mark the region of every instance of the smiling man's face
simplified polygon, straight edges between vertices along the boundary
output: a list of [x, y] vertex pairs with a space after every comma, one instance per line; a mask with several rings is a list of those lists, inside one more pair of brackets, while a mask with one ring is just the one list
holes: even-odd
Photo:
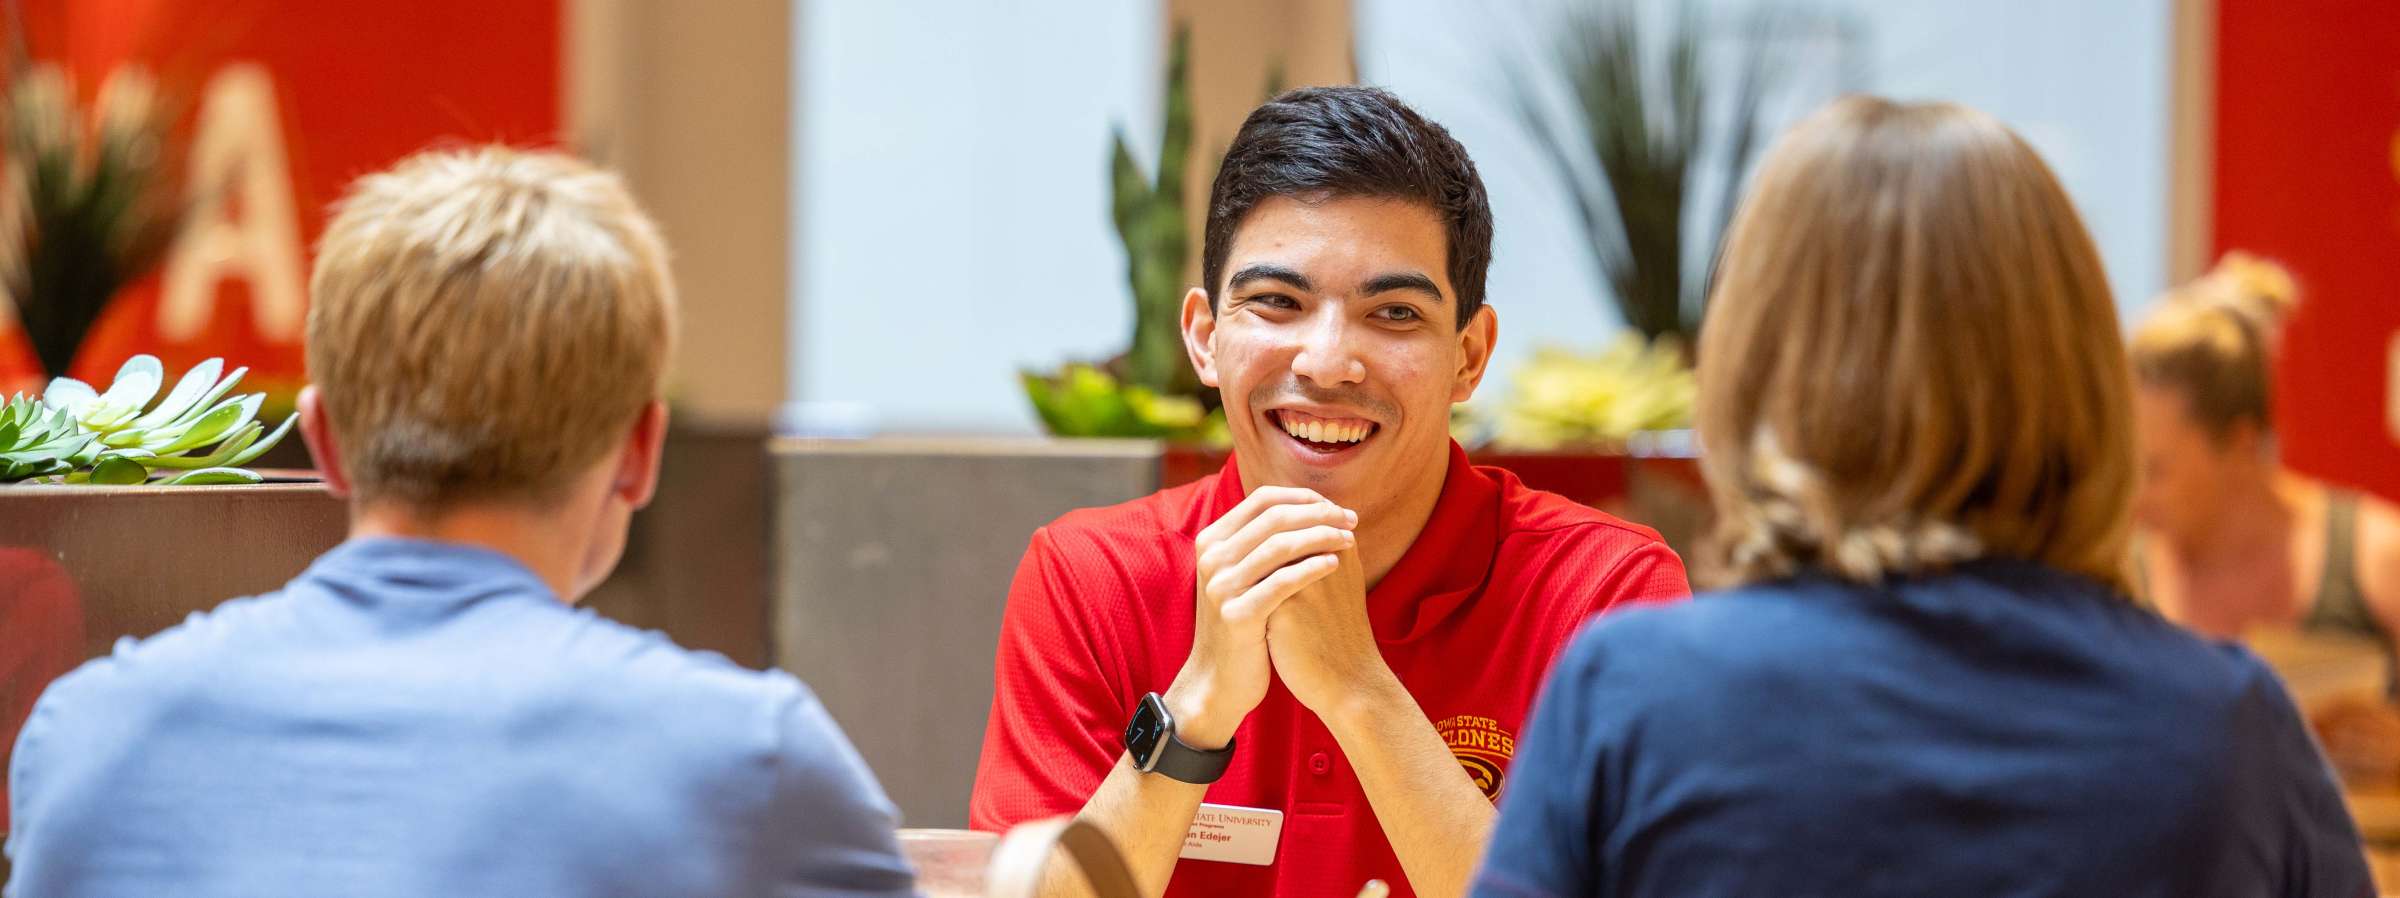
[[1479, 309], [1466, 328], [1457, 325], [1457, 298], [1447, 279], [1445, 225], [1433, 209], [1412, 201], [1346, 196], [1307, 201], [1279, 195], [1257, 204], [1232, 237], [1214, 313], [1201, 290], [1187, 295], [1184, 318], [1187, 341], [1203, 383], [1220, 388], [1246, 489], [1277, 484], [1310, 488], [1366, 517], [1403, 496], [1438, 490], [1448, 462], [1450, 406], [1469, 398], [1483, 375], [1496, 325], [1489, 307]]

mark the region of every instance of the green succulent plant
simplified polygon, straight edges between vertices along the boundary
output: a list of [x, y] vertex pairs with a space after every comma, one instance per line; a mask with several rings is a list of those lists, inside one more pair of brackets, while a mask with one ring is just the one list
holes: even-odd
[[248, 370], [244, 367], [225, 374], [222, 360], [213, 358], [191, 368], [162, 399], [157, 396], [166, 379], [159, 359], [141, 354], [125, 362], [105, 393], [73, 378], [55, 378], [39, 398], [17, 397], [0, 408], [0, 483], [27, 481], [129, 485], [149, 482], [157, 471], [172, 472], [162, 482], [171, 485], [257, 483], [262, 476], [242, 468], [286, 437], [297, 417], [288, 417], [270, 432], [257, 418], [266, 394], [227, 395]]
[[1510, 389], [1493, 408], [1454, 416], [1454, 432], [1470, 445], [1487, 436], [1492, 445], [1515, 451], [1593, 450], [1620, 447], [1642, 432], [1690, 428], [1697, 390], [1696, 379], [1673, 336], [1648, 341], [1626, 330], [1604, 346], [1589, 350], [1552, 345], [1539, 347], [1512, 375]]
[[0, 406], [0, 482], [64, 474], [81, 464], [90, 464], [98, 437], [83, 430], [64, 410], [52, 409], [36, 399], [19, 394]]
[[1028, 396], [1047, 429], [1053, 434], [1163, 439], [1219, 445], [1228, 442], [1222, 412], [1207, 410], [1195, 396], [1166, 395], [1136, 384], [1123, 383], [1094, 365], [1068, 364], [1055, 374], [1024, 372], [1021, 377]]

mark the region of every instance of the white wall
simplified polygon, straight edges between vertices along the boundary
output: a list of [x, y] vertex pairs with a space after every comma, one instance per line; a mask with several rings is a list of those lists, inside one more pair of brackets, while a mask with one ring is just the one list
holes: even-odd
[[997, 4], [978, 0], [802, 0], [796, 18], [794, 283], [789, 428], [821, 431], [1032, 431], [1036, 425], [1015, 382], [1019, 367], [1114, 353], [1131, 327], [1122, 258], [1109, 218], [1106, 176], [1111, 122], [1125, 121], [1136, 148], [1155, 148], [1161, 26], [1151, 4], [1108, 0]]
[[[1108, 221], [1104, 166], [1110, 122], [1126, 119], [1137, 147], [1155, 142], [1159, 24], [1151, 4], [1114, 0], [997, 4], [967, 0], [807, 0], [798, 19], [795, 293], [790, 424], [822, 431], [1033, 431], [1035, 424], [1014, 383], [1018, 367], [1113, 353], [1129, 325], [1122, 255]], [[2076, 198], [2103, 252], [2122, 306], [2131, 310], [2162, 288], [2166, 270], [2170, 20], [2167, 0], [1840, 0], [1820, 6], [1852, 15], [1866, 38], [1856, 49], [1860, 87], [1903, 98], [1950, 98], [1984, 108], [2014, 125], [2045, 154]], [[1501, 351], [1484, 397], [1505, 389], [1508, 370], [1540, 341], [1599, 342], [1621, 326], [1578, 237], [1571, 205], [1510, 112], [1494, 60], [1542, 47], [1558, 0], [1463, 4], [1448, 0], [1357, 0], [1361, 77], [1395, 91], [1452, 131], [1479, 162], [1499, 221], [1489, 295], [1502, 320]]]

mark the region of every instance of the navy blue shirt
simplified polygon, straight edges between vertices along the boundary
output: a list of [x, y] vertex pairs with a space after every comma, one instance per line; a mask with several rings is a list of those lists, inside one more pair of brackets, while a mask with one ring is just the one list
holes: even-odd
[[370, 538], [340, 545], [276, 595], [232, 601], [147, 640], [127, 642], [48, 687], [22, 731], [11, 766], [10, 898], [133, 896], [905, 896], [915, 892], [896, 845], [894, 808], [812, 693], [787, 673], [753, 671], [567, 606], [515, 559], [486, 550], [432, 542]]
[[1986, 560], [1943, 574], [1871, 587], [1815, 577], [1702, 596], [1684, 605], [1619, 613], [1586, 629], [1554, 669], [1516, 757], [1493, 842], [1473, 893], [1484, 898], [1579, 898], [1583, 896], [2360, 896], [2372, 894], [2359, 838], [2324, 760], [2276, 677], [2246, 650], [2195, 638], [2094, 582], [2030, 564]]

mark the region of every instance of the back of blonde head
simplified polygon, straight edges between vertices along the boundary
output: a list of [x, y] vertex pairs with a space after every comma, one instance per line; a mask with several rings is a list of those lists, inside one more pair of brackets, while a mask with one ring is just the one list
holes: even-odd
[[1738, 584], [1813, 569], [1860, 581], [1918, 574], [1984, 555], [2035, 561], [2123, 587], [2133, 479], [2127, 372], [2111, 295], [2096, 251], [2065, 192], [2032, 149], [1989, 115], [1951, 104], [1906, 104], [1853, 96], [1820, 110], [1785, 135], [1765, 160], [1727, 240], [1699, 349], [1699, 426], [1718, 523], [1712, 544], [1717, 579]]
[[624, 441], [639, 411], [657, 397], [673, 343], [673, 293], [662, 240], [617, 177], [565, 156], [494, 147], [420, 154], [353, 184], [324, 234], [313, 273], [307, 359], [358, 500], [434, 508], [467, 500], [543, 500]]
[[2275, 263], [2237, 252], [2228, 254], [2207, 274], [2166, 294], [2133, 333], [2130, 354], [2135, 376], [2144, 384], [2166, 388], [2186, 398], [2193, 421], [2221, 441], [2239, 424], [2251, 424], [2263, 432], [2271, 430], [2272, 367], [2283, 324], [2297, 305], [2298, 292], [2292, 275]]

